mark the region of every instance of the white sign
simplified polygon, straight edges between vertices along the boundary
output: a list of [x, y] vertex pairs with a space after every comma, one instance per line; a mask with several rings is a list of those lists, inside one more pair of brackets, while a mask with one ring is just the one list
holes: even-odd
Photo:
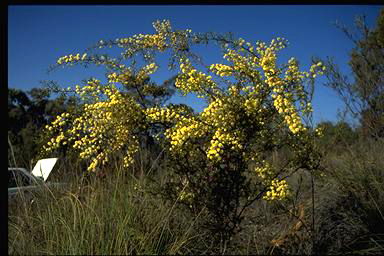
[[48, 159], [43, 159], [39, 160], [35, 166], [32, 171], [32, 174], [37, 177], [42, 177], [45, 182], [49, 175], [52, 170], [58, 159], [59, 158], [46, 158]]

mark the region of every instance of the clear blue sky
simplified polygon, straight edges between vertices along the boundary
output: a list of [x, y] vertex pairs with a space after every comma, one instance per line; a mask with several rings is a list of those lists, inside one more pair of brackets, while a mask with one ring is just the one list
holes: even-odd
[[[95, 76], [101, 79], [104, 75], [102, 68], [91, 68], [69, 67], [47, 74], [48, 65], [55, 63], [58, 57], [73, 53], [81, 52], [101, 39], [105, 40], [131, 36], [140, 33], [155, 33], [151, 23], [158, 19], [169, 19], [175, 29], [191, 29], [195, 32], [233, 32], [236, 36], [252, 42], [259, 40], [267, 41], [280, 36], [289, 40], [290, 45], [279, 54], [284, 60], [294, 56], [299, 60], [305, 70], [309, 69], [311, 56], [325, 57], [333, 56], [343, 72], [348, 75], [350, 71], [348, 64], [348, 53], [353, 46], [343, 33], [332, 24], [336, 20], [352, 28], [356, 15], [365, 14], [368, 27], [375, 26], [381, 6], [369, 5], [318, 6], [312, 5], [303, 6], [297, 5], [284, 6], [274, 5], [270, 6], [256, 5], [223, 5], [219, 6], [189, 5], [174, 6], [170, 5], [146, 6], [125, 5], [124, 6], [8, 6], [8, 87], [28, 90], [35, 87], [41, 87], [40, 80], [55, 80], [64, 87], [72, 86], [91, 76]], [[322, 85], [326, 80], [320, 78], [316, 84], [314, 103], [314, 121], [337, 120], [337, 109], [342, 108], [342, 104], [333, 92]], [[199, 112], [203, 106], [198, 98], [174, 96], [172, 102], [183, 102], [194, 107]], [[159, 73], [153, 79], [159, 83], [171, 75], [161, 68]], [[208, 64], [212, 63], [217, 57], [207, 50], [203, 54], [207, 56]]]

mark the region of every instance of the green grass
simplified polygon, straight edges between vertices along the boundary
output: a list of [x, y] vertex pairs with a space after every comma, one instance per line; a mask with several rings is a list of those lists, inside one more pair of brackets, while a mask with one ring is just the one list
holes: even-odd
[[329, 252], [336, 253], [340, 251], [343, 252], [369, 254], [379, 254], [384, 252], [384, 160], [383, 156], [384, 148], [384, 144], [383, 140], [376, 141], [366, 140], [358, 142], [351, 146], [346, 148], [343, 153], [337, 155], [329, 154], [325, 160], [326, 171], [326, 175], [323, 179], [323, 186], [319, 191], [320, 198], [318, 200], [319, 208], [317, 212], [319, 221], [319, 246], [328, 248]]
[[[246, 210], [240, 232], [233, 237], [228, 247], [224, 249], [220, 244], [213, 244], [208, 233], [199, 226], [205, 216], [204, 212], [193, 214], [179, 207], [176, 202], [163, 200], [153, 188], [161, 186], [162, 182], [167, 179], [166, 169], [158, 163], [148, 162], [144, 156], [140, 159], [141, 164], [130, 170], [124, 170], [117, 164], [106, 171], [106, 177], [87, 176], [83, 175], [80, 167], [66, 163], [60, 166], [56, 180], [65, 179], [62, 173], [64, 169], [75, 174], [65, 176], [70, 185], [64, 190], [56, 190], [39, 194], [33, 203], [26, 199], [9, 204], [8, 223], [9, 236], [8, 241], [9, 254], [105, 254], [208, 254], [212, 253], [239, 254], [311, 254], [315, 253], [326, 254], [384, 254], [384, 174], [383, 141], [360, 141], [351, 146], [346, 146], [342, 152], [328, 152], [323, 161], [324, 175], [315, 175], [315, 183], [314, 234], [311, 229], [312, 223], [312, 214], [311, 175], [304, 171], [299, 171], [289, 179], [294, 195], [289, 201], [270, 203], [259, 201]], [[304, 212], [301, 218], [303, 225], [297, 226], [301, 206]], [[271, 242], [280, 239], [284, 242], [278, 245]]]
[[17, 205], [10, 205], [8, 222], [9, 226], [9, 254], [15, 254], [106, 254], [171, 254], [187, 252], [196, 235], [194, 225], [197, 219], [176, 211], [174, 202], [166, 202], [146, 191], [145, 179], [139, 180], [122, 174], [122, 170], [117, 170], [102, 180], [93, 177], [86, 179], [74, 179], [66, 191], [53, 191], [49, 193], [40, 194], [34, 202], [21, 202]]

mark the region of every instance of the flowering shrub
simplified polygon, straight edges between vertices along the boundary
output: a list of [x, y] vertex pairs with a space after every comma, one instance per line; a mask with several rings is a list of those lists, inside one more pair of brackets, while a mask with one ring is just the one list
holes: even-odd
[[[311, 116], [312, 108], [310, 103], [314, 78], [324, 70], [322, 63], [314, 63], [308, 72], [300, 71], [298, 61], [292, 57], [285, 65], [277, 66], [277, 53], [288, 45], [286, 39], [278, 38], [267, 44], [263, 42], [252, 43], [226, 36], [211, 34], [196, 34], [189, 30], [172, 30], [169, 21], [155, 21], [155, 34], [141, 34], [108, 42], [100, 41], [97, 48], [117, 46], [123, 48], [122, 58], [118, 59], [84, 53], [60, 57], [56, 65], [71, 65], [79, 63], [93, 63], [97, 65], [104, 65], [108, 68], [106, 84], [102, 84], [98, 79], [90, 79], [84, 87], [68, 88], [67, 92], [74, 91], [84, 102], [82, 110], [77, 117], [67, 113], [58, 116], [56, 120], [46, 127], [52, 138], [43, 149], [48, 152], [68, 143], [77, 150], [81, 159], [91, 159], [88, 170], [95, 170], [97, 166], [105, 164], [113, 152], [125, 150], [124, 164], [128, 166], [133, 163], [133, 157], [140, 145], [140, 134], [146, 132], [161, 140], [168, 155], [173, 176], [166, 191], [193, 210], [207, 209], [211, 217], [207, 222], [213, 230], [220, 234], [221, 239], [228, 239], [240, 222], [243, 210], [257, 199], [271, 200], [285, 200], [290, 194], [286, 178], [299, 168], [313, 169], [318, 157], [311, 140], [317, 134], [303, 123], [304, 118]], [[176, 77], [175, 86], [183, 95], [194, 93], [207, 102], [208, 106], [200, 113], [193, 113], [183, 106], [154, 104], [150, 106], [143, 103], [145, 98], [156, 93], [157, 87], [144, 82], [159, 68], [154, 53], [167, 51], [171, 53], [170, 68], [179, 68], [180, 72]], [[224, 50], [225, 62], [212, 64], [200, 71], [197, 67], [196, 56], [190, 50], [195, 44], [215, 42]], [[272, 164], [271, 154], [283, 148], [289, 149], [292, 154], [278, 166]], [[139, 70], [123, 65], [122, 61], [133, 58], [142, 54], [144, 65]], [[155, 135], [152, 128], [159, 125], [165, 128]], [[126, 93], [124, 89], [134, 91], [139, 97]]]

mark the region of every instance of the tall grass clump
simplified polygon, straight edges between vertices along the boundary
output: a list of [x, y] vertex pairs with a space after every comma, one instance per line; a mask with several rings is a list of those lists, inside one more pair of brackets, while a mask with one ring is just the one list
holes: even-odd
[[105, 178], [81, 176], [73, 179], [65, 191], [59, 191], [42, 192], [32, 201], [19, 202], [15, 205], [10, 205], [8, 221], [9, 229], [9, 238], [8, 245], [10, 254], [57, 254], [70, 255], [77, 254], [92, 255], [99, 254], [106, 255], [115, 254], [119, 255], [136, 254], [164, 254], [187, 253], [196, 236], [200, 236], [194, 230], [197, 219], [187, 215], [175, 208], [175, 203], [167, 202], [147, 191], [146, 178], [138, 179], [127, 174], [127, 170], [120, 169], [110, 170]]
[[364, 138], [359, 140], [351, 146], [345, 147], [344, 152], [340, 154], [328, 154], [325, 160], [326, 170], [323, 180], [324, 188], [321, 192], [323, 196], [319, 199], [318, 220], [318, 249], [320, 253], [332, 253], [343, 252], [354, 253], [375, 254], [384, 252], [384, 163], [383, 154], [384, 144], [382, 139], [376, 140], [372, 140], [368, 138]]

